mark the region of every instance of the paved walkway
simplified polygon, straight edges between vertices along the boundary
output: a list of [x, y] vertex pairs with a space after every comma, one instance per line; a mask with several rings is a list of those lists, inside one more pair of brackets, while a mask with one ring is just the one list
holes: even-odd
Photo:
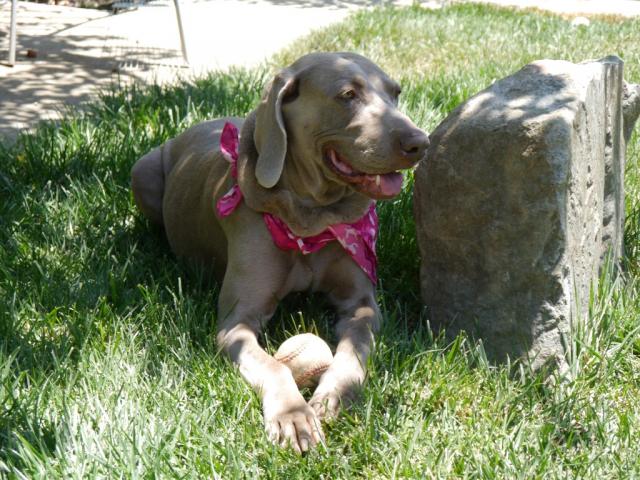
[[[187, 66], [182, 57], [173, 0], [156, 0], [135, 10], [112, 15], [108, 11], [45, 5], [19, 1], [17, 66], [9, 67], [0, 63], [0, 138], [14, 138], [19, 129], [33, 127], [39, 120], [54, 118], [64, 107], [90, 101], [99, 89], [134, 81], [171, 81], [178, 77], [187, 78], [208, 70], [225, 69], [232, 65], [254, 66], [309, 31], [344, 19], [352, 10], [378, 4], [380, 0], [180, 0], [189, 62]], [[640, 0], [485, 0], [494, 3], [540, 8], [573, 13], [605, 13], [640, 15]], [[0, 62], [7, 57], [10, 0], [0, 0]], [[436, 6], [453, 0], [434, 0], [428, 3]], [[413, 0], [398, 0], [393, 3], [410, 4]]]
[[[284, 0], [181, 0], [181, 13], [185, 31], [189, 65], [183, 61], [173, 0], [157, 0], [133, 10], [113, 15], [106, 11], [54, 6], [25, 2], [18, 3], [18, 46], [16, 67], [0, 64], [0, 136], [12, 138], [19, 129], [35, 125], [38, 120], [54, 118], [67, 105], [77, 105], [90, 100], [98, 90], [133, 81], [170, 81], [180, 77], [185, 78], [210, 70], [225, 69], [232, 65], [254, 66], [308, 31], [342, 20], [354, 9], [364, 7], [365, 1], [353, 0], [337, 2], [310, 0], [299, 2]], [[7, 57], [10, 2], [0, 3], [0, 61]], [[35, 53], [35, 57], [26, 56], [28, 51]]]

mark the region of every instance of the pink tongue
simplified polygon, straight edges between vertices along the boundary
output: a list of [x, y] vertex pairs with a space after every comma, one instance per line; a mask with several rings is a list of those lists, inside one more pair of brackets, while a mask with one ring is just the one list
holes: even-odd
[[402, 174], [398, 172], [377, 175], [371, 174], [358, 174], [354, 176], [354, 172], [352, 167], [339, 159], [337, 153], [333, 150], [329, 150], [330, 159], [336, 169], [343, 174], [350, 177], [349, 181], [357, 185], [359, 189], [364, 191], [372, 197], [380, 199], [393, 197], [399, 194], [402, 188], [403, 180]]
[[388, 198], [396, 196], [401, 192], [403, 181], [403, 177], [401, 173], [396, 172], [378, 176], [380, 177], [379, 184], [375, 175], [367, 175], [366, 180], [363, 184], [363, 186], [372, 196], [380, 198]]

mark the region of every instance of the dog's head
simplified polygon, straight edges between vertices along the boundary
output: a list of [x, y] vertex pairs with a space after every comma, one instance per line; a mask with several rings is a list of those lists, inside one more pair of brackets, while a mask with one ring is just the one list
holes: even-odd
[[402, 187], [402, 174], [398, 171], [414, 166], [424, 156], [429, 143], [427, 135], [413, 124], [410, 119], [398, 110], [397, 105], [400, 86], [369, 60], [353, 53], [313, 53], [303, 57], [277, 75], [270, 84], [256, 112], [253, 139], [258, 155], [255, 167], [255, 176], [262, 187], [270, 189], [278, 183], [285, 171], [295, 178], [288, 180], [318, 196], [346, 186], [371, 198], [378, 199], [390, 198], [398, 194]]

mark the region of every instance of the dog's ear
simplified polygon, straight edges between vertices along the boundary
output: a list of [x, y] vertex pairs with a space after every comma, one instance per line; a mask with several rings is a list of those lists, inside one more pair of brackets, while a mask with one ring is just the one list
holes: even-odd
[[282, 173], [287, 149], [287, 134], [282, 111], [282, 104], [297, 93], [298, 83], [296, 78], [289, 70], [283, 70], [273, 79], [256, 111], [256, 124], [254, 132], [254, 142], [258, 152], [258, 156], [255, 173], [258, 182], [262, 187], [271, 188], [278, 182]]

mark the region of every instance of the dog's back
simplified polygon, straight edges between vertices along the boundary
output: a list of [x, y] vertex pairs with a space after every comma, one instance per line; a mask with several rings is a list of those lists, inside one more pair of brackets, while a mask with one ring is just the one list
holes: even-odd
[[203, 122], [192, 127], [141, 157], [132, 168], [132, 190], [136, 204], [151, 222], [163, 226], [172, 249], [178, 255], [198, 259], [208, 263], [213, 259], [220, 265], [226, 263], [226, 242], [215, 213], [215, 199], [221, 191], [230, 188], [229, 164], [220, 153], [220, 136], [225, 123], [231, 122], [240, 128], [243, 121], [239, 118], [227, 118]]

